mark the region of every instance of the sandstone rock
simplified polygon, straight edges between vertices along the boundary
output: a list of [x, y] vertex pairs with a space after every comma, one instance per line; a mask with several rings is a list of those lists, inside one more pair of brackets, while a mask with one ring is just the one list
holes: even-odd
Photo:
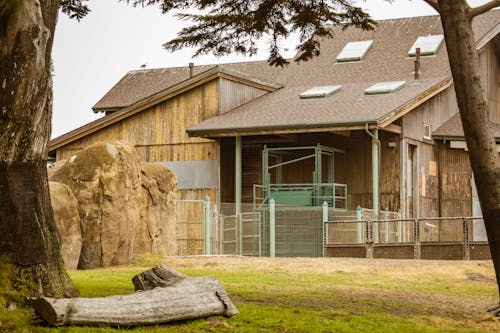
[[175, 203], [177, 191], [175, 176], [167, 167], [151, 163], [141, 163], [141, 182], [142, 184], [140, 218], [135, 228], [134, 255], [138, 255], [149, 253], [164, 255], [174, 255], [177, 253], [176, 242], [176, 226]]
[[97, 143], [79, 152], [65, 163], [52, 172], [51, 180], [66, 184], [72, 190], [78, 201], [80, 218], [82, 223], [82, 249], [78, 267], [84, 269], [128, 263], [132, 255], [134, 236], [134, 225], [139, 220], [140, 198], [140, 163], [135, 151], [132, 147], [116, 142], [111, 143]]
[[70, 189], [66, 185], [55, 182], [49, 182], [50, 193], [55, 221], [61, 236], [61, 250], [66, 269], [70, 269], [72, 270], [77, 268], [81, 251], [82, 242], [80, 226], [80, 218], [78, 212], [78, 201]]
[[[118, 142], [95, 144], [81, 151], [65, 162], [58, 162], [49, 168], [50, 180], [62, 183], [68, 186], [74, 194], [78, 202], [78, 213], [81, 219], [82, 247], [78, 268], [84, 269], [129, 263], [133, 256], [146, 254], [175, 255], [177, 250], [176, 245], [176, 228], [175, 203], [177, 191], [175, 175], [166, 167], [150, 163], [141, 163], [134, 148]], [[60, 231], [62, 239], [66, 238], [64, 231]]]

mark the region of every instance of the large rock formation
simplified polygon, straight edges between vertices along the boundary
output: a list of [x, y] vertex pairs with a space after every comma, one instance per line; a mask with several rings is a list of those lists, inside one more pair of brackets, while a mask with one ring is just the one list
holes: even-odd
[[152, 253], [166, 255], [175, 254], [175, 237], [171, 230], [175, 230], [175, 206], [176, 186], [175, 177], [167, 167], [146, 164], [143, 172], [137, 154], [132, 147], [116, 142], [95, 144], [79, 152], [63, 164], [55, 167], [49, 172], [51, 180], [66, 184], [73, 192], [78, 201], [82, 230], [82, 249], [78, 267], [83, 269], [128, 263], [134, 254]]
[[56, 182], [49, 182], [50, 193], [55, 221], [61, 236], [61, 250], [66, 269], [75, 269], [77, 268], [81, 251], [82, 241], [80, 226], [80, 219], [78, 209], [78, 202], [72, 191], [65, 185]]
[[142, 183], [140, 218], [135, 230], [134, 255], [138, 254], [151, 253], [165, 255], [175, 255], [177, 251], [175, 237], [176, 239], [176, 226], [175, 204], [177, 188], [175, 175], [167, 168], [163, 166], [151, 163], [141, 163], [141, 185]]

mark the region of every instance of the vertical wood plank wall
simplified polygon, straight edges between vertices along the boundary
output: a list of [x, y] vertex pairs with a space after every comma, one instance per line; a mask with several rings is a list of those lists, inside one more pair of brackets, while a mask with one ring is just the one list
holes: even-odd
[[468, 153], [461, 149], [452, 149], [448, 148], [446, 143], [438, 143], [441, 181], [440, 191], [441, 203], [441, 212], [442, 216], [471, 216], [472, 212], [472, 206], [471, 201], [472, 197], [471, 190], [471, 184], [470, 180], [472, 175], [469, 160]]
[[220, 94], [219, 97], [219, 114], [227, 113], [226, 112], [251, 100], [268, 93], [268, 91], [253, 87], [240, 83], [232, 81], [223, 78], [219, 78], [219, 84], [220, 88], [219, 89]]
[[500, 55], [495, 55], [495, 51], [491, 44], [489, 43], [479, 51], [479, 57], [481, 76], [481, 83], [487, 95], [489, 111], [489, 117], [492, 122], [500, 123], [500, 68], [499, 63], [500, 59]]

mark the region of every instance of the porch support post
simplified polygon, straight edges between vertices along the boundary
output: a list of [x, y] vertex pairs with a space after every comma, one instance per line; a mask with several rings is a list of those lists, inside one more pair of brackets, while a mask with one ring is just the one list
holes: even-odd
[[372, 136], [372, 186], [373, 194], [372, 192], [373, 198], [373, 208], [376, 220], [378, 219], [380, 210], [379, 207], [379, 150], [378, 146], [379, 142], [378, 137], [378, 129], [374, 129]]
[[[377, 220], [379, 219], [379, 214], [380, 210], [379, 203], [379, 158], [380, 160], [379, 151], [380, 153], [379, 146], [380, 142], [378, 138], [378, 128], [374, 128], [372, 136], [372, 192], [373, 190], [372, 196], [374, 215], [374, 219]], [[373, 241], [378, 242], [379, 234], [378, 229], [379, 223], [375, 223], [373, 230]]]
[[204, 254], [207, 255], [211, 255], [211, 222], [210, 213], [211, 215], [210, 206], [210, 199], [208, 195], [207, 195], [204, 200]]
[[269, 239], [270, 237], [270, 257], [275, 257], [275, 251], [276, 247], [275, 240], [275, 200], [272, 198], [270, 198], [269, 203], [270, 224]]
[[235, 213], [238, 218], [241, 214], [241, 210], [242, 184], [241, 178], [242, 168], [242, 140], [241, 136], [236, 136], [235, 139]]

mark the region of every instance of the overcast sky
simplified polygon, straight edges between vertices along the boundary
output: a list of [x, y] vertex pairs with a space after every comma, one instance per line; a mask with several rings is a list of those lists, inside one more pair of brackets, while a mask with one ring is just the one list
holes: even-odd
[[[192, 59], [193, 50], [185, 50], [173, 53], [169, 53], [162, 48], [163, 43], [175, 37], [177, 32], [187, 23], [178, 20], [170, 14], [164, 16], [157, 7], [135, 8], [117, 0], [89, 0], [92, 12], [80, 22], [68, 19], [66, 15], [60, 14], [57, 27], [53, 51], [54, 75], [54, 104], [52, 134], [53, 138], [79, 127], [101, 116], [94, 114], [91, 108], [127, 71], [137, 69], [144, 64], [149, 68], [185, 66], [190, 62], [197, 64], [210, 64], [239, 61], [267, 59], [265, 45], [256, 57], [244, 58], [240, 56], [230, 56], [222, 58], [207, 56]], [[381, 19], [430, 15], [436, 14], [433, 10], [421, 0], [396, 0], [392, 5], [383, 0], [358, 1], [376, 19]]]

